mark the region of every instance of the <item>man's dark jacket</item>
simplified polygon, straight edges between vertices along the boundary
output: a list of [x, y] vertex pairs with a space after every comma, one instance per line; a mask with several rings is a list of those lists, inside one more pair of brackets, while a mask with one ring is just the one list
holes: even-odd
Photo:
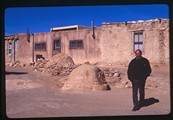
[[128, 75], [128, 79], [131, 81], [136, 79], [137, 80], [146, 80], [148, 76], [149, 76], [151, 72], [151, 68], [149, 62], [146, 58], [142, 57], [137, 57], [132, 60], [131, 61], [129, 64], [127, 73]]

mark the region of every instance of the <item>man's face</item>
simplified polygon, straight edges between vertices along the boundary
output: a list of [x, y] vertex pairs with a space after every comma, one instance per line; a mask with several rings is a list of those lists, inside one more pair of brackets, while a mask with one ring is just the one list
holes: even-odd
[[136, 53], [136, 57], [140, 57], [141, 56], [141, 52], [137, 50]]

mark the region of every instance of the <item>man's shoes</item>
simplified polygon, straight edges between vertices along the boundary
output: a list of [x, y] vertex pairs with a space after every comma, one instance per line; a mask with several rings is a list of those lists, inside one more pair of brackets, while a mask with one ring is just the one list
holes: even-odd
[[136, 111], [140, 109], [140, 107], [139, 106], [135, 106], [132, 110], [132, 111]]

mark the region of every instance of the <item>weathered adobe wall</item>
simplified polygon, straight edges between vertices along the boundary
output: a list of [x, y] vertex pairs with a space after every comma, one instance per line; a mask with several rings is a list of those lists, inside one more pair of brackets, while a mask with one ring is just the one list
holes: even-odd
[[[24, 63], [31, 63], [31, 59], [32, 61], [31, 57], [32, 53], [31, 54], [32, 46], [32, 42], [30, 39], [30, 42], [27, 41], [27, 37], [26, 34], [20, 34], [18, 35], [19, 39], [17, 42], [16, 55], [16, 61], [20, 61]], [[31, 37], [29, 38], [31, 39]]]
[[11, 63], [13, 59], [12, 60], [13, 54], [8, 54], [8, 45], [9, 41], [7, 39], [5, 42], [5, 62], [7, 63]]
[[52, 55], [52, 43], [53, 45], [50, 33], [45, 33], [47, 32], [43, 33], [38, 33], [34, 34], [34, 42], [35, 44], [40, 43], [44, 43], [45, 41], [46, 45], [46, 50], [35, 50], [35, 46], [34, 49], [34, 61], [36, 61], [36, 55], [41, 55], [46, 59], [51, 59]]
[[[84, 29], [82, 30], [67, 31], [55, 32], [52, 33], [51, 32], [53, 40], [55, 38], [61, 38], [61, 52], [64, 53], [65, 53], [72, 57], [75, 63], [82, 63], [88, 61], [91, 63], [93, 63], [97, 62], [100, 58], [101, 52], [100, 54], [100, 49], [99, 44], [100, 46], [99, 40], [98, 38], [94, 39], [92, 37], [91, 30], [89, 29]], [[69, 41], [72, 40], [81, 40], [79, 39], [83, 40], [84, 49], [69, 49]], [[98, 35], [98, 33], [95, 34]]]
[[104, 61], [114, 63], [127, 64], [135, 56], [133, 52], [133, 32], [136, 31], [144, 30], [143, 33], [143, 43], [144, 49], [143, 56], [147, 58], [148, 58], [151, 63], [158, 64], [163, 62], [168, 63], [169, 59], [169, 34], [168, 25], [169, 27], [168, 21], [161, 21], [161, 23], [158, 22], [160, 21], [155, 21], [151, 22], [130, 23], [124, 24], [126, 23], [120, 23], [109, 25], [103, 25], [102, 27], [100, 40], [101, 44], [101, 51], [102, 55], [101, 59]]
[[[61, 53], [63, 53], [67, 54], [72, 57], [74, 62], [77, 63], [83, 63], [87, 61], [91, 62], [89, 63], [94, 63], [98, 61], [99, 60], [101, 56], [100, 49], [99, 45], [100, 47], [99, 38], [93, 39], [90, 29], [82, 29], [82, 30], [64, 31], [59, 32], [43, 33], [38, 33], [34, 35], [35, 43], [39, 43], [46, 42], [46, 51], [35, 51], [35, 59], [37, 54], [40, 54], [47, 59], [51, 59], [53, 55], [57, 54], [55, 53], [57, 52], [53, 51], [53, 41], [57, 39], [60, 39], [61, 41]], [[82, 50], [81, 48], [77, 49], [70, 49], [69, 46], [70, 46], [69, 43], [70, 40], [83, 40], [83, 43], [84, 47]], [[98, 36], [99, 32], [98, 33], [97, 31], [96, 36]]]
[[[110, 25], [104, 25], [99, 28], [95, 28], [95, 39], [93, 39], [90, 29], [86, 29], [69, 31], [54, 32], [42, 33], [38, 33], [34, 34], [34, 39], [36, 43], [46, 42], [46, 51], [35, 51], [35, 61], [36, 59], [36, 54], [41, 54], [47, 59], [51, 59], [54, 54], [53, 49], [53, 40], [61, 38], [61, 52], [67, 54], [72, 57], [75, 63], [82, 63], [88, 61], [91, 63], [100, 62], [111, 63], [124, 64], [128, 64], [131, 59], [135, 57], [133, 50], [133, 31], [138, 31], [143, 30], [143, 41], [144, 49], [143, 56], [149, 59], [150, 62], [156, 64], [164, 62], [167, 63], [169, 62], [169, 30], [168, 25], [169, 27], [168, 21], [162, 20], [161, 22], [157, 21], [130, 23], [124, 24], [126, 23], [118, 23]], [[30, 44], [26, 40], [26, 34], [20, 34], [19, 37], [17, 55], [18, 60], [25, 61], [31, 63], [32, 57], [32, 36], [30, 36]], [[78, 40], [83, 39], [84, 49], [69, 49], [69, 40]]]
[[[15, 61], [20, 61], [24, 63], [32, 62], [31, 61], [31, 51], [32, 45], [31, 47], [30, 41], [29, 43], [26, 39], [26, 34], [19, 34], [18, 37], [19, 39], [15, 41]], [[14, 58], [14, 42], [12, 41], [7, 41], [6, 39], [5, 44], [5, 56], [6, 54], [5, 58], [5, 62], [7, 63], [9, 63], [13, 62]], [[11, 42], [12, 44], [12, 54], [9, 55], [8, 52], [8, 43]]]
[[103, 62], [114, 63], [127, 63], [131, 57], [133, 49], [132, 38], [131, 32], [127, 31], [127, 26], [126, 26], [122, 24], [119, 24], [115, 25], [103, 25], [101, 31], [100, 39], [101, 45], [101, 50], [102, 56], [101, 54], [101, 59]]
[[156, 21], [156, 22], [147, 23], [151, 25], [150, 26], [144, 25], [146, 26], [145, 30], [146, 28], [145, 32], [144, 55], [145, 56], [149, 59], [151, 63], [157, 64], [164, 63], [168, 64], [169, 60], [169, 32], [168, 28], [169, 24], [168, 21], [163, 21], [160, 23]]

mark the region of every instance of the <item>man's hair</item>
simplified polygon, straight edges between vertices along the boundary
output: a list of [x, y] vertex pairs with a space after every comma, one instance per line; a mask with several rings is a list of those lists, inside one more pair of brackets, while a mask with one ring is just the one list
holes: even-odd
[[139, 49], [138, 48], [135, 52], [135, 55], [138, 50], [142, 55], [142, 51]]

